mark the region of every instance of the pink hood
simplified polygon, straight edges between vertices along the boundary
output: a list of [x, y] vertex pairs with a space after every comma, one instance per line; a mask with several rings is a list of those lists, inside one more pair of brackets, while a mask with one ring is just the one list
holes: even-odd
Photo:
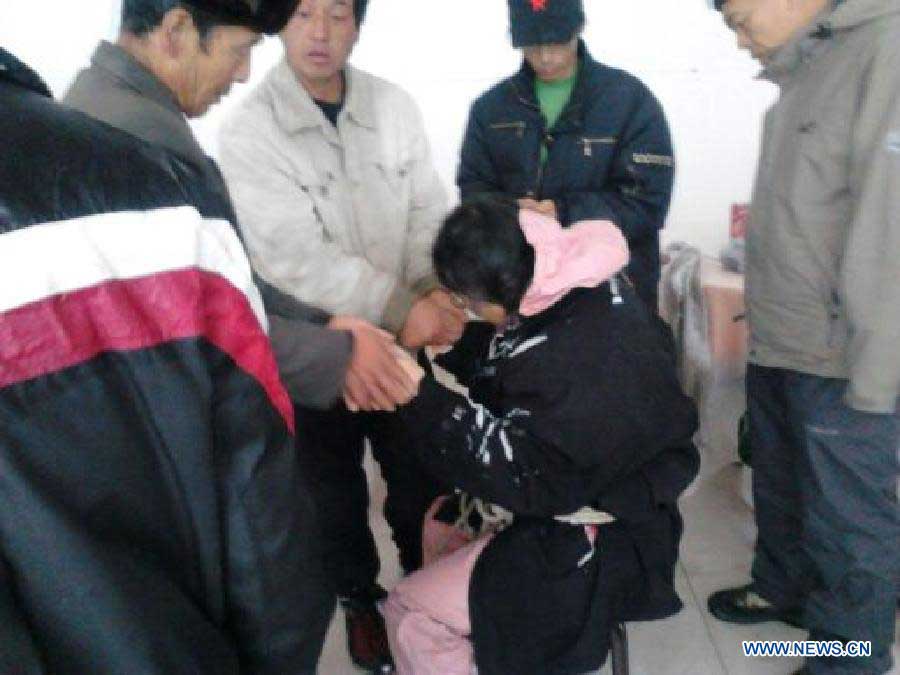
[[520, 305], [520, 313], [524, 316], [533, 316], [550, 307], [575, 287], [594, 287], [611, 278], [625, 267], [630, 259], [626, 241], [622, 233], [611, 221], [581, 221], [564, 229], [556, 220], [524, 208], [520, 213], [520, 224], [527, 240], [535, 250], [535, 269], [533, 281]]

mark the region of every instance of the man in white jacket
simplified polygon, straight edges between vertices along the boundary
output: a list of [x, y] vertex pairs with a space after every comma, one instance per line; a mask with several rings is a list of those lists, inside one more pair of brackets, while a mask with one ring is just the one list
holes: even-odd
[[[358, 316], [396, 334], [401, 344], [410, 349], [455, 342], [462, 330], [465, 317], [433, 279], [430, 254], [433, 240], [446, 209], [446, 196], [432, 162], [421, 115], [411, 97], [397, 86], [347, 65], [365, 10], [366, 0], [302, 0], [281, 35], [287, 55], [222, 128], [221, 161], [254, 266], [265, 280], [289, 295], [333, 313]], [[363, 668], [391, 667], [382, 621], [373, 604], [384, 593], [376, 585], [379, 562], [367, 518], [367, 493], [362, 461], [364, 438], [369, 438], [389, 487], [385, 510], [406, 571], [420, 566], [422, 517], [435, 492], [398, 446], [399, 432], [394, 414], [352, 414], [343, 405], [326, 413], [307, 412], [311, 439], [303, 455], [316, 486], [327, 564], [346, 612], [351, 657]]]

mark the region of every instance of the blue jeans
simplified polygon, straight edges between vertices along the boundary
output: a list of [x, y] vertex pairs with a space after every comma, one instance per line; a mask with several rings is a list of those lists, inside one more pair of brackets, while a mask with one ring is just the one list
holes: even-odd
[[752, 365], [748, 369], [747, 386], [753, 471], [753, 486], [758, 532], [752, 575], [761, 595], [782, 608], [802, 607], [811, 639], [863, 640], [872, 642], [872, 658], [813, 659], [806, 663], [811, 673], [884, 673], [891, 669], [891, 645], [894, 639], [898, 591], [900, 587], [900, 511], [897, 499], [899, 428], [898, 415], [874, 415], [853, 410], [843, 403], [847, 381]]

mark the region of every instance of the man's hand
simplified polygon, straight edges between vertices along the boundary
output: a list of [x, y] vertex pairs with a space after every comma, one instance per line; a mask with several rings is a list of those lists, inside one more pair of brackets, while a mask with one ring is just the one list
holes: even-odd
[[427, 296], [420, 298], [412, 307], [399, 337], [402, 345], [408, 348], [415, 349], [427, 346], [438, 346], [454, 344], [461, 337], [466, 321], [465, 312], [451, 301], [450, 296], [444, 291], [436, 290]]
[[556, 206], [554, 200], [547, 200], [539, 201], [529, 198], [523, 198], [518, 200], [519, 208], [535, 211], [558, 221], [558, 216]]
[[344, 397], [348, 408], [355, 411], [394, 411], [398, 406], [406, 403], [417, 393], [418, 385], [394, 354], [397, 348], [392, 335], [364, 321], [353, 317], [337, 316], [328, 323], [329, 328], [350, 331], [353, 337], [353, 352], [345, 380]]
[[344, 330], [352, 333], [357, 330], [366, 330], [375, 331], [389, 341], [393, 341], [394, 337], [391, 333], [377, 327], [365, 320], [357, 317], [345, 315], [336, 315], [328, 322], [327, 327], [334, 330]]

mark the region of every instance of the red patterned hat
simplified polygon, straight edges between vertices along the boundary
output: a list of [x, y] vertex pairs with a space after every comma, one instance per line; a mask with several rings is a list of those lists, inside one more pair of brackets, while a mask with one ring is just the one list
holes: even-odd
[[585, 17], [582, 0], [509, 0], [510, 26], [513, 44], [516, 48], [544, 44], [561, 44], [570, 41], [584, 25]]

